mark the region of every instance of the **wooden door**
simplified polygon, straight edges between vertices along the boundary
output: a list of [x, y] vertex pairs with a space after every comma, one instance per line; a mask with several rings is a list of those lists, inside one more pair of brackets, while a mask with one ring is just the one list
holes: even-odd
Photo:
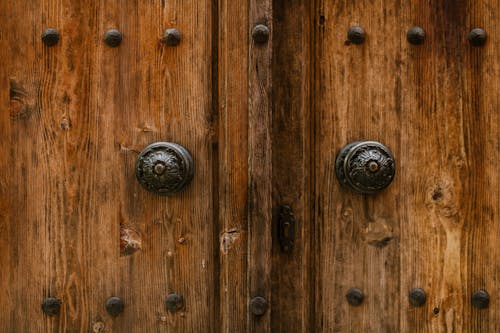
[[[0, 2], [0, 202], [0, 332], [500, 332], [499, 167], [499, 120], [500, 50], [499, 1], [381, 1], [268, 0], [128, 1], [6, 0]], [[334, 170], [338, 152], [349, 143], [371, 140], [383, 143], [393, 152], [397, 172], [390, 186], [375, 194], [360, 194], [340, 185]], [[194, 177], [184, 190], [169, 197], [147, 192], [136, 179], [136, 159], [146, 146], [163, 140], [183, 145], [193, 156]], [[414, 26], [422, 28], [426, 36], [418, 46], [407, 41], [407, 32]], [[109, 28], [121, 31], [122, 42], [113, 48], [103, 40]], [[55, 45], [46, 45], [40, 37], [47, 28], [56, 28], [60, 37]], [[365, 295], [359, 306], [350, 305], [346, 296], [350, 288], [357, 288]], [[408, 295], [416, 287], [426, 292], [425, 304], [413, 306]], [[469, 33], [476, 27], [488, 34], [484, 45], [468, 41]], [[366, 38], [358, 44], [347, 38], [348, 29], [362, 26]], [[123, 300], [123, 311], [114, 316], [105, 303], [113, 296]], [[293, 236], [286, 249], [280, 242], [282, 222], [295, 222], [284, 234]], [[178, 46], [162, 37], [167, 28], [181, 32]], [[56, 299], [58, 306], [43, 311], [41, 304], [48, 298]], [[488, 292], [489, 304], [483, 299], [472, 298], [477, 291]], [[177, 302], [165, 301], [176, 294]]]

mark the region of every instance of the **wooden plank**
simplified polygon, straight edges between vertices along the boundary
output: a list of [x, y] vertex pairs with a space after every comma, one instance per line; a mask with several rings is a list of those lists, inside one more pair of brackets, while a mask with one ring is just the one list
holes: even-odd
[[[373, 140], [385, 143], [399, 158], [401, 132], [399, 127], [402, 110], [398, 98], [401, 85], [399, 78], [399, 47], [403, 38], [399, 26], [400, 3], [392, 1], [316, 1], [314, 14], [315, 34], [314, 113], [315, 201], [314, 255], [315, 259], [315, 297], [316, 329], [325, 332], [399, 332], [399, 274], [400, 270], [399, 239], [400, 224], [404, 224], [400, 202], [404, 187], [398, 174], [394, 183], [381, 194], [374, 196], [359, 195], [341, 187], [334, 174], [336, 153], [346, 144], [360, 140]], [[354, 25], [361, 25], [366, 32], [366, 42], [360, 45], [346, 43], [348, 28]], [[365, 294], [364, 304], [358, 307], [348, 305], [345, 295], [350, 288], [360, 288]]]
[[[164, 331], [214, 331], [216, 299], [215, 295], [216, 239], [214, 232], [212, 198], [212, 65], [211, 2], [129, 2], [121, 7], [111, 2], [95, 3], [56, 2], [21, 4], [8, 1], [1, 4], [9, 34], [3, 34], [1, 43], [19, 46], [2, 49], [3, 58], [8, 59], [1, 77], [2, 105], [12, 113], [2, 113], [2, 150], [16, 162], [2, 165], [2, 205], [6, 213], [2, 215], [2, 224], [9, 236], [0, 244], [11, 256], [2, 294], [11, 303], [2, 310], [1, 331], [32, 332], [46, 331], [83, 332], [100, 330], [157, 332]], [[145, 192], [135, 180], [134, 167], [137, 152], [153, 141], [175, 141], [190, 149], [195, 161], [195, 179], [186, 191], [172, 198], [161, 198]], [[143, 249], [130, 256], [120, 256], [120, 227], [132, 228], [140, 234]], [[41, 299], [50, 294], [62, 299], [62, 313], [54, 318], [43, 317], [40, 308]], [[111, 318], [104, 310], [105, 299], [113, 294], [125, 299], [125, 312], [116, 319]], [[163, 31], [173, 25], [183, 32], [183, 40], [177, 48], [171, 48], [158, 43]], [[183, 295], [186, 301], [185, 311], [175, 314], [167, 313], [164, 302], [166, 295], [172, 291]], [[61, 42], [51, 49], [41, 45], [40, 32], [49, 25], [61, 30]], [[111, 49], [103, 44], [102, 39], [105, 29], [117, 27], [125, 34], [120, 48]], [[22, 97], [9, 101], [8, 92], [13, 86]], [[28, 18], [29, 24], [19, 24], [21, 18]]]
[[[248, 140], [249, 155], [248, 160], [248, 281], [248, 291], [249, 299], [258, 296], [264, 297], [270, 305], [271, 301], [270, 278], [272, 264], [271, 260], [272, 240], [271, 234], [272, 216], [272, 159], [271, 138], [272, 114], [271, 110], [272, 76], [272, 37], [264, 44], [259, 44], [249, 39], [249, 65], [248, 69], [249, 89]], [[266, 25], [272, 33], [272, 0], [258, 0], [249, 2], [248, 32], [251, 33], [255, 25], [260, 24]], [[253, 332], [270, 332], [271, 308], [262, 316], [257, 317], [248, 312], [248, 331]]]
[[[426, 332], [430, 331], [491, 332], [498, 330], [500, 317], [493, 301], [491, 309], [481, 311], [471, 306], [471, 294], [478, 289], [487, 289], [493, 296], [497, 291], [498, 277], [495, 273], [500, 265], [494, 256], [498, 255], [497, 242], [500, 228], [493, 223], [498, 217], [498, 169], [494, 163], [498, 158], [498, 99], [488, 87], [498, 85], [498, 76], [489, 75], [491, 67], [498, 69], [498, 48], [489, 42], [483, 49], [469, 46], [467, 36], [472, 27], [485, 27], [494, 36], [498, 10], [490, 10], [500, 4], [461, 1], [452, 4], [435, 1], [429, 4], [408, 4], [404, 9], [403, 17], [408, 17], [408, 23], [422, 25], [429, 36], [421, 47], [402, 45], [402, 80], [406, 93], [401, 96], [404, 113], [401, 157], [405, 172], [402, 176], [408, 195], [404, 196], [405, 228], [401, 230], [402, 253], [401, 258], [401, 305], [407, 305], [405, 293], [417, 284], [425, 288], [428, 294], [428, 302], [424, 308], [402, 311], [401, 326], [403, 331]], [[408, 29], [409, 25], [400, 28]]]
[[248, 50], [249, 37], [248, 30], [248, 1], [238, 2], [230, 0], [220, 0], [218, 10], [219, 16], [218, 71], [219, 93], [218, 100], [218, 120], [219, 125], [218, 138], [219, 157], [218, 170], [219, 221], [220, 231], [220, 273], [219, 277], [220, 289], [220, 312], [219, 319], [221, 332], [247, 332], [248, 294], [247, 288], [248, 224], [247, 212], [248, 186], [248, 156], [249, 152], [248, 141], [248, 63], [249, 59]]
[[[311, 116], [310, 107], [310, 65], [312, 44], [310, 30], [310, 1], [294, 1], [274, 0], [273, 5], [273, 29], [274, 33], [273, 48], [273, 116], [272, 120], [273, 186], [273, 206], [274, 210], [273, 233], [272, 302], [273, 306], [271, 332], [311, 332], [315, 330], [310, 325], [312, 318], [310, 310], [313, 303], [311, 296], [311, 254], [310, 250], [311, 224], [311, 193], [310, 160], [312, 155], [310, 141]], [[293, 210], [296, 223], [293, 249], [287, 252], [283, 252], [278, 241], [279, 206], [288, 204]]]

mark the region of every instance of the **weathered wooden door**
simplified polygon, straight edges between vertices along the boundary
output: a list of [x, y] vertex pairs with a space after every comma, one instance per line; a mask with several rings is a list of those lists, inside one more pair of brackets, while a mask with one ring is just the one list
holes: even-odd
[[[499, 182], [500, 6], [499, 0], [419, 1], [234, 0], [82, 1], [58, 0], [0, 1], [0, 332], [500, 332], [500, 186]], [[357, 179], [338, 158], [340, 150], [353, 142], [381, 142], [392, 154], [378, 146], [366, 156], [345, 153], [344, 159], [361, 158], [355, 166], [366, 175]], [[181, 191], [170, 196], [158, 195], [149, 181], [168, 183], [193, 166], [194, 176]], [[161, 150], [154, 160], [140, 159], [145, 148], [155, 142], [174, 142], [186, 148], [192, 160], [173, 148]], [[136, 172], [138, 158], [152, 170]], [[341, 184], [335, 170], [352, 188]], [[372, 194], [357, 193], [367, 185]], [[376, 192], [372, 184], [384, 183]]]

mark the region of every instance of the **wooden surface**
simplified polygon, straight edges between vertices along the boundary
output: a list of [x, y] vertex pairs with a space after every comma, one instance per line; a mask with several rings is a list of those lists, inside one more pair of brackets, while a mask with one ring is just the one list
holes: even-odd
[[[492, 332], [500, 331], [499, 167], [499, 98], [500, 84], [499, 1], [367, 1], [283, 0], [235, 1], [225, 0], [125, 2], [52, 0], [23, 2], [9, 0], [0, 2], [0, 201], [0, 332]], [[333, 170], [337, 151], [354, 140], [377, 140], [387, 145], [396, 157], [397, 169], [394, 183], [380, 194], [365, 197], [340, 187]], [[166, 198], [147, 193], [135, 179], [135, 157], [146, 145], [158, 141], [175, 141], [193, 153], [196, 175], [185, 192]], [[279, 205], [291, 205], [296, 219], [294, 248], [285, 254], [279, 247], [277, 228]], [[49, 295], [62, 299], [62, 313], [50, 318], [41, 313], [40, 302]], [[470, 47], [466, 36], [473, 27], [483, 27], [490, 36], [485, 47]], [[181, 45], [171, 48], [159, 42], [164, 29], [176, 26], [182, 33]], [[121, 296], [125, 302], [125, 312], [114, 318], [106, 313], [104, 303], [109, 296]], [[490, 308], [481, 311], [471, 306], [470, 295], [480, 288], [490, 292]], [[260, 45], [252, 41], [251, 30], [258, 23], [266, 24], [273, 33], [268, 43]], [[186, 307], [180, 313], [168, 313], [164, 297], [174, 292], [184, 296]], [[361, 25], [368, 35], [362, 46], [345, 43], [350, 25]], [[62, 40], [54, 47], [43, 46], [39, 36], [46, 27], [59, 28]], [[408, 303], [408, 291], [417, 286], [427, 291], [427, 305], [417, 309]], [[117, 28], [125, 35], [121, 46], [112, 49], [101, 41], [108, 28]], [[409, 45], [405, 32], [416, 24], [428, 33], [424, 45]], [[365, 302], [357, 308], [347, 305], [345, 294], [352, 286], [364, 290]], [[270, 309], [258, 318], [248, 310], [251, 298], [265, 296]], [[128, 240], [139, 250], [119, 251]]]
[[[499, 276], [499, 189], [497, 160], [499, 156], [498, 86], [499, 82], [498, 1], [433, 1], [429, 2], [361, 1], [316, 1], [315, 6], [315, 64], [314, 143], [316, 182], [314, 253], [318, 260], [315, 266], [316, 326], [328, 332], [498, 332], [500, 323], [498, 296]], [[336, 152], [346, 143], [364, 139], [380, 141], [390, 147], [396, 156], [397, 168], [395, 181], [387, 190], [376, 196], [359, 196], [339, 187], [333, 172]], [[467, 33], [474, 27], [483, 27], [491, 37], [483, 48], [472, 48], [467, 41]], [[470, 298], [474, 290], [485, 288], [492, 296], [489, 310], [471, 308]], [[368, 35], [363, 45], [344, 44], [349, 25], [361, 25]], [[423, 27], [428, 37], [422, 46], [411, 46], [406, 40], [406, 30], [415, 25]], [[423, 308], [412, 308], [408, 302], [408, 291], [416, 287], [424, 288], [429, 296]], [[353, 308], [346, 303], [344, 295], [350, 287], [362, 288], [366, 296], [363, 306]]]
[[[214, 331], [217, 314], [216, 274], [218, 247], [213, 204], [213, 161], [212, 140], [215, 126], [212, 115], [212, 3], [208, 1], [128, 1], [121, 6], [114, 1], [84, 2], [64, 1], [2, 1], [0, 7], [2, 27], [1, 132], [2, 175], [1, 180], [2, 231], [0, 250], [2, 259], [0, 331], [5, 332], [191, 332]], [[196, 173], [192, 183], [186, 191], [171, 198], [158, 197], [145, 191], [135, 179], [135, 159], [144, 146], [157, 141], [175, 141], [186, 147], [194, 157]], [[138, 233], [142, 249], [129, 256], [120, 256], [120, 229], [132, 229]], [[41, 313], [41, 300], [49, 294], [62, 300], [62, 313], [49, 319]], [[166, 311], [164, 299], [172, 291], [182, 295], [186, 301], [185, 311], [173, 315]], [[125, 301], [125, 312], [114, 320], [106, 313], [104, 305], [109, 296], [119, 296]], [[169, 47], [159, 42], [164, 30], [176, 26], [184, 36], [179, 47]], [[109, 48], [102, 40], [105, 30], [116, 27], [125, 35], [121, 47]], [[60, 43], [50, 48], [43, 45], [40, 39], [41, 32], [48, 27], [57, 27], [61, 34]], [[11, 90], [19, 91], [16, 96], [8, 98]]]

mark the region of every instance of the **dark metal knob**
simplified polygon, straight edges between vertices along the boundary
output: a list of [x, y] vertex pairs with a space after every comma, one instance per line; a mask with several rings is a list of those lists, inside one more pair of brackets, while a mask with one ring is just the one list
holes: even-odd
[[393, 155], [389, 148], [378, 142], [372, 141], [357, 141], [349, 144], [342, 148], [337, 156], [335, 168], [337, 178], [345, 186], [359, 193], [368, 194], [379, 192], [388, 186], [393, 180], [395, 173], [395, 160]]
[[193, 177], [194, 173], [194, 166], [192, 158], [189, 152], [183, 147], [175, 143], [165, 142], [157, 142], [148, 146], [139, 154], [136, 164], [136, 176], [138, 180], [145, 189], [153, 193], [166, 196], [174, 194], [182, 190], [189, 184]]

